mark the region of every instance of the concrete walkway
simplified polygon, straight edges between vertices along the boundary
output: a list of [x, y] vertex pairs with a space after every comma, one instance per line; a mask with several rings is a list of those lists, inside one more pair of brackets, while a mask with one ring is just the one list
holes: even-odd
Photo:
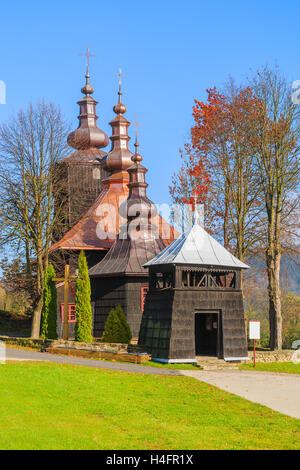
[[186, 376], [191, 377], [218, 387], [229, 392], [273, 409], [287, 415], [300, 419], [300, 374], [283, 374], [267, 372], [232, 370], [202, 371], [162, 369], [132, 364], [118, 363], [73, 357], [18, 349], [6, 348], [6, 360], [23, 361], [43, 361], [77, 365], [119, 371], [157, 375], [180, 376]]
[[45, 353], [34, 351], [25, 350], [10, 348], [6, 348], [6, 359], [16, 361], [44, 361], [65, 364], [69, 364], [92, 367], [96, 368], [127, 372], [151, 374], [156, 375], [181, 375], [182, 371], [178, 370], [161, 369], [153, 367], [149, 367], [140, 365], [113, 362], [89, 359], [60, 355]]
[[181, 371], [181, 375], [189, 376], [218, 387], [231, 393], [238, 395], [251, 401], [268, 407], [281, 413], [300, 419], [300, 374], [287, 374], [267, 372], [238, 370], [200, 371], [187, 371]]

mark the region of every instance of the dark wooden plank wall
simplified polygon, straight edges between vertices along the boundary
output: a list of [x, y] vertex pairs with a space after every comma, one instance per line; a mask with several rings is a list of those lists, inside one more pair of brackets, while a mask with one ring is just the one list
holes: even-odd
[[[220, 349], [222, 357], [246, 357], [247, 353], [242, 292], [207, 290], [170, 289], [168, 290], [152, 290], [147, 295], [139, 339], [139, 344], [146, 346], [148, 352], [155, 357], [170, 359], [195, 359], [195, 321], [194, 317], [196, 312], [203, 311], [221, 311], [223, 344]], [[169, 335], [170, 339], [168, 344], [162, 336], [151, 336], [151, 329], [154, 321], [161, 325], [160, 328], [170, 328]]]
[[106, 320], [110, 310], [119, 304], [123, 309], [130, 327], [133, 338], [138, 338], [142, 316], [141, 305], [141, 288], [148, 285], [148, 277], [135, 277], [123, 276], [121, 277], [104, 277], [91, 279], [92, 293], [92, 300], [95, 304], [94, 329], [94, 336], [99, 338], [102, 336]]

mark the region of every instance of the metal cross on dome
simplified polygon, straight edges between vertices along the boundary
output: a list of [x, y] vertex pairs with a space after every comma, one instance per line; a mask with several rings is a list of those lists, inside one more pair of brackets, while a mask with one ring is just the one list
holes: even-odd
[[119, 78], [119, 79], [118, 83], [121, 88], [122, 82], [122, 77], [124, 77], [127, 75], [123, 73], [121, 68], [119, 68], [119, 70], [117, 74]]
[[79, 53], [80, 56], [82, 56], [86, 57], [87, 66], [87, 70], [88, 72], [89, 68], [90, 57], [96, 57], [96, 55], [95, 54], [91, 54], [90, 51], [90, 46], [88, 45], [85, 53]]
[[138, 132], [138, 127], [142, 127], [143, 125], [142, 123], [138, 122], [137, 114], [135, 114], [135, 120], [133, 124], [135, 128], [135, 132], [136, 138], [137, 140]]

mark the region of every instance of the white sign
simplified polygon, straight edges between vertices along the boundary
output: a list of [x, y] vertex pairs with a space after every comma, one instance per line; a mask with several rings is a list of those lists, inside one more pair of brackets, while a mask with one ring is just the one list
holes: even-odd
[[260, 321], [249, 321], [249, 339], [260, 339]]
[[4, 342], [2, 341], [0, 341], [0, 364], [5, 364], [6, 360], [6, 347]]

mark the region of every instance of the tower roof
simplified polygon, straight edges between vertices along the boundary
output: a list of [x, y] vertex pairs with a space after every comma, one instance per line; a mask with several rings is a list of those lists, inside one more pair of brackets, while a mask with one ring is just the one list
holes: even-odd
[[121, 80], [122, 74], [121, 69], [119, 73], [120, 81], [119, 79], [118, 103], [113, 108], [113, 110], [116, 115], [109, 123], [112, 128], [112, 135], [110, 138], [112, 144], [110, 150], [104, 158], [103, 162], [108, 171], [113, 172], [123, 171], [130, 167], [132, 164], [131, 158], [133, 154], [129, 149], [129, 142], [130, 138], [128, 135], [128, 127], [130, 126], [130, 122], [124, 116], [127, 110], [126, 106], [122, 102], [122, 85]]
[[195, 224], [154, 258], [143, 266], [146, 267], [157, 265], [173, 264], [176, 265], [197, 265], [212, 266], [226, 268], [235, 268], [246, 269], [250, 267], [235, 257], [202, 228], [199, 224]]
[[148, 275], [147, 270], [143, 267], [144, 263], [150, 260], [160, 251], [166, 247], [160, 238], [156, 239], [149, 239], [149, 240], [141, 238], [133, 242], [129, 239], [122, 239], [118, 238], [112, 246], [102, 261], [101, 261], [89, 270], [89, 274], [94, 277], [106, 275]]
[[70, 133], [67, 140], [69, 145], [75, 149], [80, 150], [84, 150], [92, 148], [102, 148], [107, 146], [109, 142], [108, 136], [103, 131], [98, 128], [97, 123], [98, 116], [96, 114], [96, 106], [98, 102], [90, 95], [94, 93], [94, 90], [89, 81], [90, 77], [88, 67], [85, 75], [86, 81], [85, 85], [82, 87], [81, 91], [84, 95], [78, 102], [80, 107], [79, 124], [78, 128], [74, 131]]

